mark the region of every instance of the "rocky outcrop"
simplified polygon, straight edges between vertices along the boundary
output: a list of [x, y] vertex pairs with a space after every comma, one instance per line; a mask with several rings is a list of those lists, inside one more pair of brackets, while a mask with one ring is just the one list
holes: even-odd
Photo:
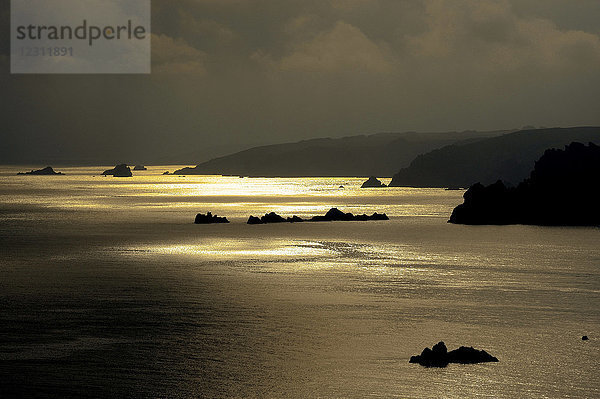
[[305, 222], [301, 217], [295, 216], [285, 218], [273, 212], [272, 212], [260, 217], [250, 216], [246, 224], [261, 224], [282, 223], [286, 222], [290, 223]]
[[137, 165], [132, 169], [135, 171], [145, 171], [148, 169], [145, 166], [141, 165]]
[[321, 221], [358, 221], [381, 220], [389, 220], [388, 216], [384, 212], [384, 214], [373, 213], [372, 215], [368, 215], [364, 214], [360, 215], [354, 215], [351, 213], [345, 213], [336, 208], [332, 208], [323, 216], [314, 216], [309, 220], [314, 222]]
[[314, 216], [311, 218], [306, 220], [296, 216], [285, 218], [273, 212], [266, 214], [259, 218], [254, 216], [250, 216], [246, 224], [258, 224], [281, 223], [287, 222], [291, 223], [304, 222], [342, 221], [360, 221], [383, 220], [389, 220], [389, 217], [385, 214], [374, 213], [371, 215], [354, 215], [351, 213], [345, 213], [336, 208], [331, 208], [324, 216]]
[[104, 171], [102, 174], [106, 176], [111, 175], [114, 177], [132, 177], [132, 173], [130, 168], [125, 164], [119, 164], [121, 165], [117, 165], [115, 168], [108, 170]]
[[383, 188], [387, 187], [386, 185], [379, 180], [374, 176], [371, 176], [369, 179], [362, 184], [361, 188]]
[[517, 224], [569, 226], [600, 226], [600, 178], [600, 147], [592, 143], [587, 146], [580, 143], [572, 143], [563, 150], [549, 149], [537, 162], [529, 178], [520, 183], [517, 187], [509, 187], [500, 181], [488, 186], [477, 183], [469, 188], [464, 195], [464, 203], [455, 208], [450, 218], [449, 223], [476, 225], [488, 224], [495, 225]]
[[212, 215], [211, 211], [206, 213], [208, 214], [197, 214], [195, 220], [194, 224], [212, 224], [229, 223], [228, 219], [225, 217], [219, 217], [216, 215]]
[[427, 346], [420, 355], [412, 356], [409, 361], [409, 363], [417, 363], [425, 367], [446, 367], [449, 363], [472, 364], [486, 362], [498, 362], [499, 360], [485, 351], [463, 346], [448, 353], [445, 342], [441, 341], [429, 349]]
[[59, 172], [55, 172], [52, 167], [49, 166], [39, 170], [33, 170], [29, 172], [21, 172], [17, 174], [19, 175], [32, 175], [47, 176], [64, 175], [63, 173]]

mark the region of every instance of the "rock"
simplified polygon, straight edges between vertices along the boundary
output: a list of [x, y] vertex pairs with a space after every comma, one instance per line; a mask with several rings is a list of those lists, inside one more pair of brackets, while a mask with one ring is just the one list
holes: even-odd
[[372, 215], [354, 215], [351, 213], [345, 213], [336, 208], [331, 208], [324, 216], [313, 216], [310, 220], [305, 220], [297, 216], [285, 218], [273, 212], [266, 214], [259, 218], [254, 216], [250, 216], [246, 224], [260, 224], [281, 223], [286, 222], [293, 223], [309, 221], [311, 222], [334, 221], [360, 221], [383, 220], [389, 220], [388, 216], [384, 214], [373, 213]]
[[259, 218], [258, 217], [250, 216], [248, 220], [247, 224], [263, 224], [282, 223], [287, 222], [292, 223], [299, 222], [303, 222], [304, 220], [297, 216], [289, 217], [286, 219], [279, 215], [274, 212], [271, 212]]
[[583, 335], [581, 339], [584, 341], [590, 340], [589, 339], [587, 335]]
[[358, 221], [381, 220], [389, 220], [386, 214], [381, 214], [375, 213], [370, 216], [365, 214], [356, 216], [351, 213], [345, 213], [336, 208], [332, 208], [323, 216], [314, 216], [309, 220], [314, 222], [325, 221]]
[[33, 170], [29, 172], [21, 172], [17, 174], [20, 175], [38, 175], [42, 176], [59, 175], [64, 175], [63, 173], [59, 172], [55, 172], [52, 167], [48, 166], [44, 168], [39, 170]]
[[164, 175], [168, 175], [171, 173], [168, 171], [166, 171], [162, 174]]
[[286, 222], [286, 219], [282, 217], [274, 212], [270, 212], [272, 213], [265, 214], [262, 218], [261, 216], [261, 221], [266, 224], [271, 223], [281, 223]]
[[478, 350], [471, 347], [461, 347], [452, 351], [448, 352], [446, 346], [442, 340], [438, 344], [434, 345], [432, 349], [425, 348], [420, 355], [410, 357], [409, 363], [417, 363], [425, 367], [446, 367], [449, 363], [472, 364], [486, 362], [498, 362], [497, 358], [489, 354], [483, 350]]
[[247, 224], [255, 225], [256, 224], [263, 224], [263, 223], [260, 218], [254, 216], [250, 216], [247, 222]]
[[572, 143], [563, 150], [549, 149], [536, 163], [530, 177], [522, 182], [516, 187], [507, 187], [501, 180], [487, 187], [478, 183], [470, 187], [464, 194], [464, 203], [454, 208], [449, 223], [476, 225], [486, 224], [497, 225], [515, 224], [569, 226], [600, 226], [600, 188], [600, 147], [592, 143], [587, 146], [580, 143]]
[[130, 168], [125, 164], [119, 164], [121, 165], [117, 165], [115, 168], [108, 170], [104, 171], [102, 174], [106, 176], [111, 175], [114, 177], [132, 177], [132, 173]]
[[135, 171], [144, 171], [148, 169], [145, 166], [141, 165], [137, 165], [132, 169]]
[[369, 179], [362, 184], [361, 188], [381, 188], [388, 187], [384, 184], [374, 176], [370, 176]]
[[197, 214], [195, 220], [194, 224], [212, 224], [225, 223], [229, 223], [229, 222], [226, 217], [218, 217], [217, 215], [213, 215], [211, 214], [213, 213], [209, 212], [205, 215], [206, 214]]

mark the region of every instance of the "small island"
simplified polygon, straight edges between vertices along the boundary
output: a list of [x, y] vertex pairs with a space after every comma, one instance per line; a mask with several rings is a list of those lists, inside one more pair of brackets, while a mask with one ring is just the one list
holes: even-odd
[[500, 180], [488, 187], [478, 183], [473, 185], [464, 193], [464, 202], [453, 210], [449, 223], [473, 225], [504, 225], [515, 224], [553, 226], [596, 226], [600, 225], [600, 158], [600, 147], [592, 143], [586, 145], [574, 142], [566, 146], [564, 150], [552, 149], [546, 150], [544, 154], [536, 163], [530, 177], [522, 182], [516, 187], [509, 187]]
[[212, 215], [211, 211], [206, 213], [208, 214], [197, 214], [195, 220], [194, 224], [218, 224], [229, 223], [228, 219], [225, 217], [220, 217], [216, 215]]
[[472, 364], [487, 362], [498, 362], [499, 360], [485, 351], [463, 346], [459, 348], [449, 352], [444, 342], [442, 340], [431, 348], [426, 347], [420, 355], [412, 356], [409, 361], [409, 363], [417, 363], [425, 367], [446, 367], [449, 363]]
[[362, 184], [361, 188], [383, 188], [388, 187], [374, 176], [371, 176], [369, 179]]
[[125, 164], [119, 164], [121, 165], [117, 165], [115, 168], [108, 170], [104, 171], [102, 174], [106, 176], [112, 175], [114, 177], [132, 177], [133, 175], [130, 168]]
[[17, 174], [20, 175], [32, 175], [45, 176], [49, 176], [64, 175], [63, 173], [59, 172], [55, 172], [52, 167], [48, 166], [44, 168], [37, 170], [33, 170], [29, 172], [21, 172]]
[[268, 213], [261, 217], [250, 216], [246, 224], [259, 224], [282, 223], [314, 222], [335, 221], [360, 221], [389, 220], [389, 217], [385, 213], [381, 214], [376, 212], [371, 215], [364, 214], [360, 215], [354, 215], [351, 213], [345, 213], [336, 208], [331, 208], [324, 216], [314, 216], [311, 218], [306, 220], [296, 216], [285, 218], [273, 212]]

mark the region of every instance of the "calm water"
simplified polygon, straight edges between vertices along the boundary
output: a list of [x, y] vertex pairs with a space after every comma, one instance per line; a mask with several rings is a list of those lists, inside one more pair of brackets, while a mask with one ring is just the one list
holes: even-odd
[[[268, 179], [198, 176], [160, 176], [168, 167], [155, 167], [130, 179], [92, 176], [107, 168], [62, 168], [67, 177], [14, 176], [22, 168], [0, 167], [0, 396], [109, 397], [413, 397], [600, 398], [600, 228], [577, 228], [458, 226], [445, 223], [453, 207], [461, 201], [462, 192], [433, 189], [357, 189], [363, 178]], [[501, 359], [499, 363], [428, 369], [408, 363], [409, 357], [443, 339], [451, 350], [461, 344], [484, 349]], [[342, 222], [249, 226], [244, 223], [249, 215], [275, 211], [285, 216], [321, 214], [333, 206], [352, 212], [387, 212], [390, 222]], [[194, 226], [195, 213], [208, 211], [229, 217], [231, 225]]]

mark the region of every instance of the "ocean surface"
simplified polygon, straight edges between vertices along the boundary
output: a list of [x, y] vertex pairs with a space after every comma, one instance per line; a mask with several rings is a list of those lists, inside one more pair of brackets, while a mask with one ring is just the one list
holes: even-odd
[[[390, 398], [600, 398], [600, 228], [565, 228], [522, 226], [459, 226], [446, 223], [453, 207], [462, 202], [462, 191], [405, 188], [359, 189], [362, 178], [247, 178], [212, 176], [161, 176], [175, 166], [153, 167], [130, 178], [101, 177], [99, 173], [108, 167], [60, 168], [67, 176], [15, 176], [29, 167], [0, 167], [0, 397], [123, 397], [148, 398], [243, 397], [276, 398]], [[501, 360], [497, 363], [450, 366], [432, 370], [408, 362], [409, 358], [441, 340], [451, 349], [464, 345], [484, 349]], [[386, 212], [391, 221], [308, 223], [252, 226], [245, 223], [248, 217], [274, 211], [284, 216], [324, 214], [331, 206], [355, 213]], [[228, 225], [193, 225], [195, 214], [209, 212], [230, 218]]]

